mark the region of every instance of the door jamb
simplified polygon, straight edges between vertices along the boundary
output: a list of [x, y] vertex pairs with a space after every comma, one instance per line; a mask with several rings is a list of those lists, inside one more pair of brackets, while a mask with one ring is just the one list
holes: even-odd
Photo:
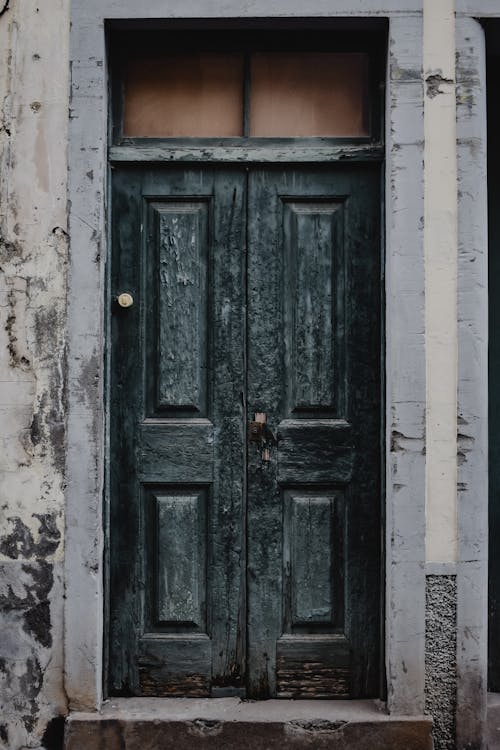
[[[423, 339], [418, 332], [423, 330], [423, 253], [421, 224], [423, 191], [420, 71], [422, 48], [422, 28], [419, 2], [387, 0], [383, 11], [375, 0], [367, 0], [364, 16], [390, 16], [390, 34], [387, 84], [386, 259], [386, 415], [387, 476], [386, 519], [386, 666], [389, 679], [387, 702], [391, 713], [420, 714], [423, 710], [423, 622], [425, 599], [423, 507], [424, 495], [423, 433], [425, 401], [425, 368]], [[67, 550], [65, 566], [67, 589], [65, 634], [66, 654], [66, 687], [72, 708], [95, 710], [102, 702], [103, 587], [102, 582], [103, 527], [101, 498], [104, 487], [104, 414], [102, 298], [105, 286], [106, 226], [105, 204], [107, 121], [106, 59], [104, 19], [117, 17], [115, 0], [90, 0], [84, 8], [73, 3], [71, 40], [72, 74], [72, 118], [70, 122], [70, 222], [72, 243], [69, 304], [69, 406], [68, 429]], [[251, 11], [262, 17], [302, 14], [295, 2], [270, 3], [256, 0]], [[145, 10], [128, 0], [120, 3], [119, 15], [138, 19], [146, 13], [152, 18], [165, 17], [165, 3], [154, 1]], [[202, 0], [169, 5], [170, 16], [198, 18], [210, 11]], [[330, 17], [354, 15], [347, 1], [325, 14]], [[311, 0], [310, 15], [325, 15], [322, 0]], [[234, 18], [241, 12], [240, 3], [234, 3]], [[403, 285], [408, 294], [397, 294]], [[399, 438], [410, 435], [409, 444]]]

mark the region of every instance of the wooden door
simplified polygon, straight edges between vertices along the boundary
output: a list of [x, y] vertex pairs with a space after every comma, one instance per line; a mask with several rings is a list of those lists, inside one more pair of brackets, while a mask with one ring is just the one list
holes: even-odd
[[[379, 171], [376, 167], [347, 166], [324, 169], [119, 168], [113, 174], [111, 294], [130, 293], [135, 303], [126, 309], [112, 301], [110, 376], [110, 690], [111, 694], [210, 696], [237, 694], [252, 697], [357, 697], [378, 695], [380, 611], [380, 295]], [[248, 441], [248, 425], [257, 412], [267, 415], [265, 443]]]
[[303, 698], [378, 695], [380, 587], [380, 301], [379, 178], [378, 168], [348, 167], [329, 169], [256, 170], [250, 174], [248, 201], [248, 411], [264, 412], [277, 444], [270, 448], [270, 460], [263, 463], [257, 451], [250, 445], [248, 465], [248, 674], [251, 695]]
[[110, 674], [112, 694], [205, 696], [227, 685], [237, 689], [242, 683], [245, 660], [244, 584], [245, 580], [244, 497], [245, 453], [244, 384], [245, 225], [246, 185], [243, 174], [212, 170], [147, 170], [131, 169], [116, 170], [113, 177], [113, 254], [111, 286], [114, 293], [126, 291], [134, 297], [133, 307], [122, 309], [113, 301], [112, 329], [110, 445], [111, 512], [110, 517], [111, 572]]

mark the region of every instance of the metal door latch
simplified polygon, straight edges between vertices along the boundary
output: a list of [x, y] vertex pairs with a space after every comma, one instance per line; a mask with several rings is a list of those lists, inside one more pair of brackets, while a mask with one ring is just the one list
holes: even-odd
[[254, 420], [250, 421], [249, 426], [249, 440], [258, 444], [258, 447], [261, 454], [261, 458], [264, 463], [270, 461], [271, 453], [271, 447], [277, 443], [276, 437], [268, 426], [266, 413], [258, 412], [254, 416]]
[[259, 413], [254, 414], [254, 420], [249, 423], [249, 437], [250, 441], [254, 442], [261, 443], [264, 438], [265, 427], [267, 418], [265, 413]]

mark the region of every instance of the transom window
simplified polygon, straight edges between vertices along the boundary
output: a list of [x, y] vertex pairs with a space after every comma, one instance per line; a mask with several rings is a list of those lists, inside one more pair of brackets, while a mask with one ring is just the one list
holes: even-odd
[[299, 35], [295, 32], [268, 33], [212, 32], [203, 33], [183, 31], [152, 35], [144, 34], [141, 38], [124, 35], [116, 45], [117, 53], [113, 57], [114, 143], [123, 139], [218, 139], [222, 138], [287, 139], [291, 138], [376, 140], [380, 133], [378, 94], [383, 75], [381, 58], [373, 43], [348, 34], [311, 32]]
[[248, 62], [242, 54], [198, 53], [178, 54], [130, 60], [126, 66], [124, 88], [123, 135], [127, 137], [281, 137], [365, 137], [369, 135], [368, 108], [368, 56], [362, 53], [308, 52], [259, 52], [250, 55]]

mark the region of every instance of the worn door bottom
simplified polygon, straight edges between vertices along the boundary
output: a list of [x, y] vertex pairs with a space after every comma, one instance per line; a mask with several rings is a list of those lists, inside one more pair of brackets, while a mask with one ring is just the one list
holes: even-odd
[[300, 749], [359, 750], [432, 750], [431, 721], [429, 717], [388, 716], [384, 704], [378, 701], [301, 701], [271, 700], [259, 702], [241, 700], [237, 698], [200, 699], [122, 698], [106, 701], [99, 713], [71, 713], [67, 720], [65, 734], [65, 750], [97, 750], [104, 747], [108, 750], [152, 750], [170, 748], [181, 750], [211, 749], [270, 750], [286, 748]]

